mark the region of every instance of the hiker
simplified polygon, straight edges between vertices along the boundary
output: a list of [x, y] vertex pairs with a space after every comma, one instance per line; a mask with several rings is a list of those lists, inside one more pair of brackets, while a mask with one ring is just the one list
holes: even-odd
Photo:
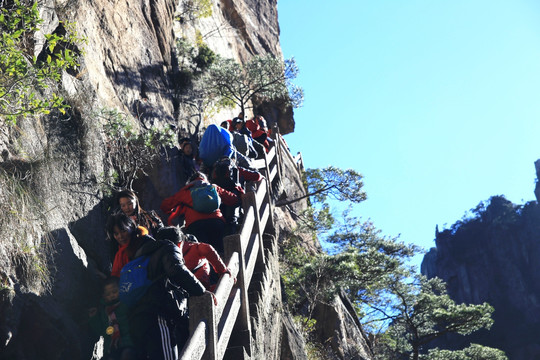
[[[130, 259], [134, 257], [136, 250], [143, 241], [143, 238], [150, 237], [147, 229], [141, 226], [137, 226], [131, 217], [127, 217], [124, 213], [117, 213], [109, 217], [106, 227], [106, 231], [109, 239], [114, 240], [118, 246], [117, 252], [114, 257], [111, 273], [111, 276], [119, 278], [120, 276], [122, 267], [129, 262]], [[135, 225], [135, 230], [128, 234], [122, 231], [122, 227], [118, 227], [117, 224], [123, 216], [129, 218]]]
[[252, 132], [252, 136], [254, 140], [265, 146], [266, 152], [268, 152], [270, 144], [273, 140], [269, 137], [270, 133], [268, 129], [266, 121], [263, 116], [257, 114], [254, 118], [247, 121], [245, 126]]
[[169, 240], [176, 244], [180, 249], [183, 255], [186, 266], [205, 287], [208, 290], [214, 292], [217, 283], [212, 283], [211, 276], [211, 266], [213, 271], [218, 275], [227, 273], [232, 277], [231, 271], [227, 267], [220, 256], [212, 246], [208, 244], [198, 242], [197, 238], [190, 234], [186, 235], [182, 233], [178, 227], [174, 226], [161, 228], [158, 233], [156, 239], [163, 240]]
[[137, 225], [145, 227], [151, 235], [156, 233], [158, 229], [164, 226], [162, 221], [154, 210], [148, 212], [142, 209], [139, 203], [139, 199], [133, 191], [129, 190], [122, 190], [116, 196], [120, 211], [134, 220]]
[[[238, 181], [239, 177], [238, 173], [238, 169], [234, 164], [234, 160], [227, 157], [221, 157], [214, 165], [210, 177], [212, 183], [239, 196], [245, 193], [244, 189], [240, 185]], [[225, 236], [236, 233], [242, 213], [240, 203], [231, 206], [221, 202], [220, 210], [226, 221], [224, 233]]]
[[232, 120], [233, 131], [236, 131], [249, 137], [250, 138], [252, 138], [252, 134], [250, 130], [245, 127], [245, 120], [237, 117]]
[[233, 144], [237, 151], [249, 158], [256, 159], [259, 154], [254, 146], [252, 137], [250, 132], [244, 125], [244, 120], [237, 118], [232, 121], [233, 125], [233, 129], [232, 133], [233, 137]]
[[228, 130], [230, 132], [234, 131], [233, 130], [232, 124], [232, 120], [226, 120], [221, 122], [220, 127], [221, 127]]
[[183, 138], [179, 140], [180, 152], [179, 156], [180, 178], [180, 182], [185, 183], [195, 172], [199, 171], [200, 166], [196, 160], [194, 145], [189, 138]]
[[[239, 196], [245, 193], [245, 189], [244, 185], [246, 181], [258, 182], [262, 180], [263, 178], [262, 174], [258, 171], [246, 169], [236, 165], [235, 161], [227, 157], [222, 157], [213, 166], [210, 179], [212, 183]], [[232, 206], [222, 203], [220, 209], [226, 221], [225, 235], [228, 235], [236, 233], [242, 214], [240, 204]]]
[[168, 221], [168, 225], [177, 216], [183, 214], [185, 217], [185, 232], [196, 236], [199, 241], [210, 244], [222, 255], [224, 251], [223, 240], [226, 220], [220, 210], [219, 207], [222, 202], [228, 205], [235, 206], [241, 202], [239, 196], [216, 185], [211, 185], [203, 173], [198, 172], [191, 178], [189, 183], [172, 196], [164, 199], [160, 207], [163, 212], [170, 215]]
[[228, 130], [211, 123], [205, 131], [203, 135], [199, 146], [200, 156], [202, 163], [200, 171], [203, 172], [203, 168], [207, 170], [206, 172], [210, 173], [212, 167], [217, 160], [223, 156], [227, 156], [236, 160], [242, 167], [251, 169], [253, 167], [250, 159], [238, 152], [233, 144], [233, 135]]
[[249, 139], [251, 148], [254, 148], [254, 152], [257, 153], [255, 157], [246, 154], [246, 156], [258, 159], [264, 159], [264, 153], [266, 150], [264, 145], [258, 141], [254, 141], [254, 135], [251, 130], [247, 126], [247, 122], [242, 119], [236, 118], [232, 120], [235, 132], [246, 135]]
[[103, 360], [133, 360], [137, 359], [133, 342], [130, 335], [128, 321], [128, 310], [127, 306], [119, 301], [119, 289], [118, 278], [114, 277], [109, 277], [104, 281], [103, 288], [102, 297], [99, 308], [93, 308], [89, 309], [89, 324], [92, 331], [97, 336], [102, 336], [104, 339], [104, 355]]
[[206, 129], [202, 137], [199, 147], [200, 156], [206, 168], [210, 169], [219, 158], [223, 156], [233, 156], [236, 151], [232, 143], [233, 140], [232, 135], [228, 130], [217, 126], [211, 123]]
[[[107, 226], [108, 233], [112, 233], [119, 244], [128, 244], [123, 254], [114, 260], [113, 269], [120, 267], [122, 269], [120, 277], [120, 300], [128, 306], [130, 334], [135, 345], [138, 354], [143, 358], [160, 360], [169, 359], [177, 359], [178, 353], [175, 327], [179, 324], [186, 326], [185, 315], [178, 306], [189, 295], [199, 296], [207, 292], [204, 287], [185, 266], [182, 255], [178, 247], [170, 241], [157, 241], [142, 232], [132, 219], [121, 213], [110, 217]], [[215, 296], [211, 293], [215, 304], [218, 305]], [[180, 339], [181, 343], [186, 339]]]

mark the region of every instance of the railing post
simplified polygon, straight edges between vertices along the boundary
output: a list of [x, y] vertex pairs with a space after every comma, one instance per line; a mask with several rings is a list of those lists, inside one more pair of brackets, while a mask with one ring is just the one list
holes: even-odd
[[[265, 184], [266, 182], [266, 192], [265, 201], [268, 203], [270, 211], [270, 217], [269, 222], [270, 226], [271, 226], [273, 230], [274, 228], [273, 218], [274, 208], [272, 200], [272, 190], [273, 192], [270, 176], [270, 165], [271, 159], [268, 159], [267, 154], [265, 154], [265, 164], [266, 176], [267, 178]], [[260, 233], [264, 233], [266, 229], [262, 229]], [[277, 152], [275, 152], [275, 156], [278, 157]]]
[[276, 147], [276, 163], [278, 174], [278, 181], [282, 182], [282, 178], [281, 159], [280, 157], [282, 144], [281, 136], [279, 132], [277, 132], [275, 141]]
[[[233, 234], [235, 235], [230, 235], [224, 238], [225, 256], [229, 260], [234, 252], [239, 253], [239, 265], [237, 279], [237, 285], [240, 289], [241, 304], [236, 325], [237, 335], [241, 336], [242, 344], [250, 356], [251, 354], [251, 329], [249, 305], [247, 290], [250, 284], [246, 284], [245, 267], [245, 250], [242, 244], [241, 238], [239, 234]], [[243, 333], [239, 335], [238, 331]]]
[[255, 227], [251, 233], [258, 233], [259, 251], [257, 261], [264, 264], [265, 262], [264, 250], [262, 234], [264, 229], [260, 229], [260, 210], [256, 201], [256, 194], [253, 192], [248, 192], [242, 195], [242, 202], [244, 213], [248, 213], [247, 212], [251, 206], [254, 210], [255, 220]]
[[207, 340], [206, 349], [202, 359], [211, 360], [215, 360], [217, 353], [217, 322], [215, 318], [215, 311], [213, 299], [209, 293], [206, 293], [201, 296], [193, 297], [189, 297], [189, 307], [190, 311], [189, 315], [190, 333], [193, 334], [200, 321], [205, 321], [207, 330]]

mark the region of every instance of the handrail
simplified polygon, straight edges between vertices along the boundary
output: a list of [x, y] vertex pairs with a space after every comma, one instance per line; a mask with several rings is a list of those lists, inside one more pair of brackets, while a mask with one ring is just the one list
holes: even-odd
[[272, 185], [280, 173], [278, 152], [280, 146], [284, 146], [278, 139], [265, 156], [264, 161], [256, 163], [264, 173], [265, 177], [258, 185], [255, 191], [246, 193], [242, 197], [242, 204], [244, 211], [244, 220], [238, 233], [224, 238], [225, 256], [231, 275], [224, 275], [217, 284], [215, 294], [217, 301], [217, 307], [213, 302], [211, 295], [207, 293], [202, 296], [189, 298], [188, 304], [189, 308], [190, 336], [180, 355], [181, 360], [222, 360], [234, 327], [236, 331], [248, 332], [248, 336], [242, 336], [244, 349], [247, 353], [251, 355], [251, 332], [248, 297], [247, 292], [257, 263], [265, 263], [263, 236], [266, 229], [273, 230], [272, 203], [270, 193]]
[[299, 176], [302, 176], [303, 164], [303, 160], [300, 152], [295, 158], [292, 154], [291, 154], [281, 135], [282, 134], [277, 133], [276, 136], [276, 141], [279, 145], [280, 149], [283, 148], [287, 149], [285, 151], [280, 151], [280, 154], [283, 154], [294, 164]]

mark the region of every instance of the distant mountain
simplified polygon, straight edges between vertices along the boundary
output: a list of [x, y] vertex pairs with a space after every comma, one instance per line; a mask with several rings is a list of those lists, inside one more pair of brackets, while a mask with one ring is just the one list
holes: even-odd
[[495, 322], [490, 331], [485, 330], [468, 337], [454, 336], [444, 338], [434, 345], [449, 348], [456, 348], [466, 346], [472, 342], [501, 349], [513, 360], [527, 360], [540, 359], [540, 207], [535, 200], [524, 205], [515, 205], [502, 196], [495, 196], [473, 209], [471, 217], [457, 222], [450, 228], [440, 232], [436, 231], [436, 247], [431, 249], [425, 256], [421, 266], [421, 272], [428, 277], [438, 277], [447, 282], [449, 295], [458, 303], [490, 303], [495, 309], [493, 316]]

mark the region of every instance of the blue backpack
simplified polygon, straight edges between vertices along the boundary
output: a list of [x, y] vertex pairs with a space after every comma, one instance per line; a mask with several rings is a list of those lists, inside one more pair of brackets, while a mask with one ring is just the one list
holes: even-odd
[[234, 152], [233, 137], [229, 131], [214, 124], [210, 124], [202, 136], [199, 146], [199, 155], [205, 165], [211, 168], [216, 161], [223, 156], [232, 156]]
[[119, 285], [119, 297], [120, 301], [129, 307], [133, 307], [142, 297], [153, 283], [154, 282], [148, 279], [148, 265], [150, 258], [149, 256], [141, 256], [127, 263], [121, 270]]
[[215, 211], [219, 208], [221, 204], [221, 200], [214, 186], [210, 184], [204, 184], [201, 186], [193, 186], [190, 190], [191, 195], [193, 204], [193, 209], [198, 212], [203, 213], [211, 213]]

